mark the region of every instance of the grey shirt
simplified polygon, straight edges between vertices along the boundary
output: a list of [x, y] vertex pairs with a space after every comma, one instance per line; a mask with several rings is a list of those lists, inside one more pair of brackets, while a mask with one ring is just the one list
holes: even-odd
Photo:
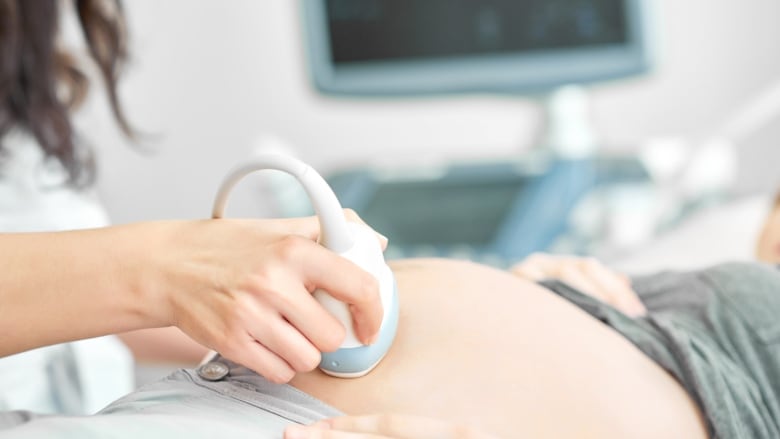
[[579, 292], [557, 280], [542, 283], [625, 336], [647, 355], [677, 378], [697, 403], [708, 422], [711, 436], [719, 438], [780, 438], [780, 333], [780, 273], [774, 266], [733, 262], [694, 272], [679, 273], [669, 272], [635, 279], [633, 285], [648, 309], [648, 316], [634, 320], [611, 307]]

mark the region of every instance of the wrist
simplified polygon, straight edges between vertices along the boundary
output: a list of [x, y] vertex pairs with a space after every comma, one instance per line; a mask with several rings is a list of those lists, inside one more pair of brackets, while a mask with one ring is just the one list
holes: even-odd
[[124, 285], [128, 293], [127, 297], [132, 301], [128, 306], [129, 311], [140, 323], [136, 329], [171, 326], [174, 322], [170, 295], [175, 289], [168, 256], [174, 249], [169, 242], [173, 223], [161, 222], [146, 222], [114, 227], [115, 241], [121, 248], [117, 253], [120, 260], [116, 261], [117, 273], [120, 285]]

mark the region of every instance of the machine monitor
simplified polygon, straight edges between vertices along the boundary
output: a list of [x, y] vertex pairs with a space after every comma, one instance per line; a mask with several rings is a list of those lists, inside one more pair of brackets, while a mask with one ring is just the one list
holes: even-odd
[[651, 63], [645, 0], [302, 0], [310, 70], [316, 87], [323, 93], [358, 95], [404, 95], [471, 92], [525, 93], [535, 91], [547, 91], [566, 84], [580, 84], [634, 75], [646, 71]]
[[623, 171], [624, 166], [605, 168], [593, 157], [597, 136], [592, 134], [585, 88], [578, 85], [638, 75], [649, 70], [652, 61], [648, 0], [301, 0], [309, 70], [315, 87], [323, 94], [377, 98], [478, 92], [532, 97], [546, 107], [539, 121], [538, 147], [545, 159], [537, 161], [527, 153], [515, 160], [476, 164], [452, 164], [434, 178], [417, 177], [417, 170], [394, 179], [373, 169], [354, 169], [330, 176], [330, 183], [345, 206], [355, 208], [364, 219], [390, 237], [388, 252], [399, 256], [422, 255], [463, 255], [501, 265], [533, 252], [554, 249], [579, 250], [578, 237], [571, 233], [569, 217], [587, 193]]

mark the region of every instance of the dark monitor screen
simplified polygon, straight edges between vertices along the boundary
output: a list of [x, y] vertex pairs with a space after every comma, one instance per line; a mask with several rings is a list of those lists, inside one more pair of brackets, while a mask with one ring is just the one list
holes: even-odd
[[390, 60], [404, 60], [442, 58], [467, 55], [528, 52], [626, 43], [628, 37], [626, 25], [627, 13], [623, 0], [482, 0], [327, 0], [327, 9], [332, 61], [338, 63]]

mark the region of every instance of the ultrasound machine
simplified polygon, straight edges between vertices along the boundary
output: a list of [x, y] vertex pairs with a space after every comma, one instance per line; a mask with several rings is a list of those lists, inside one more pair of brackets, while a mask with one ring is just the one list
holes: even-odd
[[648, 181], [648, 174], [634, 157], [599, 153], [584, 107], [588, 84], [646, 74], [653, 63], [648, 0], [302, 0], [307, 58], [312, 82], [320, 93], [333, 97], [364, 97], [374, 99], [465, 93], [492, 93], [517, 96], [538, 101], [543, 120], [537, 147], [508, 158], [470, 162], [450, 161], [437, 166], [408, 164], [401, 168], [347, 168], [325, 176], [344, 206], [355, 209], [367, 222], [391, 238], [387, 257], [440, 256], [467, 258], [503, 267], [533, 252], [561, 249], [575, 253], [583, 249], [574, 238], [570, 219], [581, 201], [604, 185], [641, 184]]

